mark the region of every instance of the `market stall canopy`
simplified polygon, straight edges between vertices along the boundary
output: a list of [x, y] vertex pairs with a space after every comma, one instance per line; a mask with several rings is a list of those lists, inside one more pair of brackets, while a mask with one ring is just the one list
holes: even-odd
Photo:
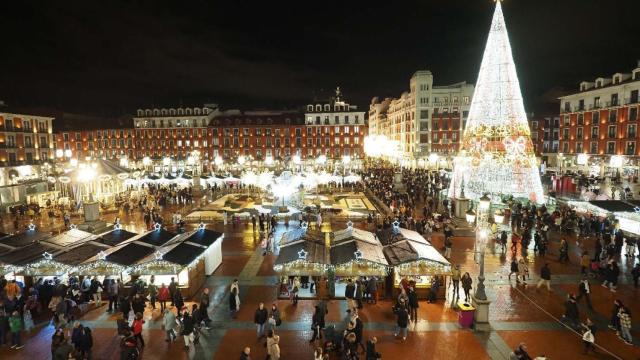
[[104, 244], [111, 246], [116, 246], [133, 237], [138, 234], [121, 229], [116, 229], [101, 235], [96, 239], [94, 241], [99, 243]]
[[56, 261], [69, 265], [75, 266], [80, 264], [91, 258], [100, 252], [106, 250], [107, 248], [89, 242], [71, 249], [63, 253], [57, 255], [55, 258]]
[[223, 234], [219, 232], [211, 230], [204, 228], [206, 229], [199, 229], [195, 231], [184, 240], [187, 242], [200, 245], [207, 247], [211, 245], [223, 237]]
[[176, 234], [168, 231], [164, 229], [157, 230], [152, 230], [141, 237], [136, 239], [135, 241], [144, 243], [158, 247], [164, 245], [176, 236]]
[[357, 240], [376, 245], [380, 245], [380, 243], [376, 237], [374, 233], [367, 231], [362, 230], [352, 227], [346, 227], [348, 228], [333, 232], [333, 243], [336, 244], [353, 240]]
[[426, 241], [417, 241], [402, 237], [394, 241], [389, 243], [383, 247], [383, 252], [390, 266], [393, 266], [400, 275], [438, 275], [447, 274], [451, 271], [451, 266], [448, 260], [441, 255], [431, 244]]
[[299, 227], [288, 231], [283, 234], [280, 243], [280, 247], [286, 246], [288, 244], [302, 240], [319, 241], [324, 242], [325, 234], [318, 230], [314, 229], [304, 229]]
[[153, 247], [138, 244], [132, 243], [126, 245], [106, 256], [105, 260], [114, 263], [122, 265], [129, 266], [134, 264], [138, 262], [142, 259], [156, 251]]
[[595, 200], [593, 201], [589, 201], [589, 204], [605, 210], [609, 212], [634, 212], [634, 206], [624, 201], [620, 200]]
[[44, 242], [58, 246], [65, 247], [80, 243], [89, 239], [93, 237], [94, 235], [88, 232], [76, 229], [72, 229], [58, 235], [42, 240]]
[[50, 236], [49, 234], [36, 231], [38, 230], [26, 230], [26, 231], [19, 233], [0, 239], [0, 243], [1, 243], [12, 248], [20, 248], [39, 241], [44, 239]]
[[7, 265], [22, 266], [43, 259], [43, 254], [45, 253], [52, 254], [58, 249], [53, 246], [38, 242], [39, 243], [33, 243], [15, 250], [0, 255], [0, 263]]
[[377, 244], [355, 239], [332, 245], [330, 251], [330, 262], [335, 268], [335, 274], [338, 276], [387, 276], [388, 263], [384, 255], [382, 246], [378, 241]]
[[301, 239], [287, 244], [279, 248], [279, 253], [274, 266], [275, 271], [288, 276], [322, 276], [326, 275], [326, 270], [329, 265], [327, 261], [328, 256], [327, 249], [323, 241], [305, 239]]

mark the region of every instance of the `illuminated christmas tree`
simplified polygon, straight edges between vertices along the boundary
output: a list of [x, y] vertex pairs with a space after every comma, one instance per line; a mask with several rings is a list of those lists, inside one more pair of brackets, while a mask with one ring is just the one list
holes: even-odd
[[537, 203], [544, 202], [543, 192], [518, 79], [513, 59], [500, 1], [498, 0], [496, 6], [473, 97], [459, 155], [454, 161], [454, 171], [448, 195], [453, 198], [459, 198], [463, 190], [466, 197], [476, 200], [486, 192], [495, 200], [499, 200], [501, 195], [512, 195], [516, 198], [526, 198]]

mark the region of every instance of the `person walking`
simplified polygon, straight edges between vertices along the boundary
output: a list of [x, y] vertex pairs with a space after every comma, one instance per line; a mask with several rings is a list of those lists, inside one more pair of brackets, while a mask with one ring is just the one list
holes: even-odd
[[353, 309], [357, 309], [357, 304], [355, 300], [355, 298], [356, 286], [351, 278], [347, 279], [347, 284], [345, 288], [345, 297], [347, 301], [347, 312], [350, 313]]
[[413, 323], [415, 327], [417, 325], [418, 317], [418, 313], [419, 303], [417, 293], [413, 286], [410, 286], [407, 294], [409, 311], [410, 319]]
[[518, 263], [518, 276], [521, 276], [522, 278], [522, 283], [526, 285], [526, 279], [529, 273], [529, 272], [527, 264], [523, 258], [521, 258]]
[[586, 276], [588, 273], [589, 267], [591, 262], [589, 261], [591, 260], [589, 256], [588, 251], [584, 251], [582, 254], [580, 261], [581, 270], [581, 274]]
[[181, 307], [177, 307], [175, 304], [175, 296], [176, 292], [178, 292], [177, 288], [177, 284], [174, 279], [174, 277], [171, 277], [169, 286], [168, 286], [170, 298], [171, 298], [171, 307], [176, 306], [179, 312], [181, 309]]
[[590, 295], [591, 291], [590, 284], [586, 276], [583, 276], [582, 280], [580, 281], [578, 286], [579, 292], [578, 296], [576, 298], [576, 302], [581, 300], [580, 299], [584, 297], [588, 306], [589, 309], [593, 311], [592, 303], [591, 302]]
[[403, 341], [406, 340], [407, 334], [407, 329], [409, 320], [409, 316], [407, 312], [405, 305], [402, 300], [396, 310], [396, 314], [397, 320], [396, 325], [396, 329], [394, 337], [398, 337], [399, 333], [402, 337]]
[[619, 274], [619, 269], [616, 261], [612, 261], [606, 266], [605, 273], [605, 280], [602, 285], [604, 288], [609, 288], [611, 292], [616, 292], [616, 290]]
[[135, 319], [132, 325], [134, 338], [135, 337], [138, 341], [142, 348], [143, 347], [145, 346], [145, 343], [141, 333], [142, 333], [143, 324], [146, 323], [144, 322], [142, 313], [138, 312], [135, 315]]
[[595, 336], [596, 330], [595, 326], [591, 320], [587, 318], [585, 323], [581, 325], [584, 330], [584, 334], [583, 332], [582, 338], [584, 346], [584, 350], [583, 354], [587, 355], [590, 350], [595, 354], [596, 350], [594, 345], [595, 341]]
[[546, 284], [547, 289], [551, 292], [552, 290], [550, 286], [551, 275], [551, 271], [548, 263], [544, 263], [546, 264], [541, 268], [540, 277], [540, 279], [536, 287], [536, 290], [538, 290], [542, 284]]
[[91, 329], [88, 327], [83, 327], [79, 347], [79, 359], [91, 359], [92, 357], [93, 338]]
[[445, 245], [445, 250], [444, 257], [450, 260], [452, 248], [453, 242], [452, 244], [451, 236], [446, 236], [445, 234], [444, 247]]
[[108, 300], [109, 300], [107, 312], [111, 312], [117, 309], [118, 305], [117, 298], [118, 300], [118, 286], [115, 280], [114, 279], [110, 279], [110, 280], [107, 287], [107, 292]]
[[209, 288], [205, 287], [201, 296], [199, 309], [200, 315], [200, 320], [204, 325], [205, 331], [210, 329], [209, 325], [211, 322], [208, 311], [209, 306], [210, 302], [210, 297]]
[[518, 283], [520, 282], [518, 276], [518, 263], [516, 257], [514, 256], [511, 261], [510, 266], [510, 272], [508, 276], [509, 282], [511, 278], [511, 275], [515, 274], [516, 276], [516, 282]]
[[563, 318], [567, 319], [572, 328], [577, 329], [579, 322], [579, 312], [578, 307], [573, 294], [568, 294], [565, 303], [565, 313], [563, 316]]
[[461, 278], [461, 274], [460, 265], [456, 265], [451, 271], [451, 277], [453, 289], [453, 295], [455, 299], [459, 299], [459, 288]]
[[239, 310], [240, 302], [239, 296], [237, 290], [239, 289], [235, 288], [232, 288], [229, 297], [229, 307], [230, 313], [232, 318], [235, 319]]
[[465, 272], [461, 279], [462, 285], [463, 290], [465, 295], [465, 301], [469, 302], [471, 298], [470, 296], [470, 292], [472, 287], [472, 283], [473, 281], [469, 273]]
[[240, 358], [240, 360], [251, 360], [250, 354], [251, 350], [250, 347], [245, 347], [241, 353]]
[[268, 317], [268, 313], [266, 309], [264, 307], [264, 303], [260, 303], [258, 309], [256, 309], [254, 316], [254, 323], [256, 324], [257, 332], [257, 338], [259, 339], [265, 336], [265, 324], [267, 321]]
[[176, 317], [174, 313], [168, 308], [163, 309], [163, 321], [162, 326], [165, 331], [166, 335], [165, 342], [173, 342], [177, 339], [176, 328]]
[[22, 345], [20, 336], [22, 329], [22, 320], [18, 311], [14, 311], [9, 321], [9, 326], [12, 337], [12, 344], [11, 348], [17, 350], [21, 349], [25, 346]]
[[183, 338], [185, 344], [184, 349], [188, 351], [191, 344], [193, 344], [195, 336], [194, 333], [194, 324], [193, 319], [187, 310], [185, 309], [182, 316], [181, 321], [181, 334]]
[[569, 251], [569, 245], [566, 239], [562, 238], [561, 240], [559, 252], [559, 256], [558, 261], [562, 263], [563, 262], [569, 262], [568, 249]]
[[168, 289], [165, 285], [163, 282], [158, 290], [157, 298], [160, 304], [160, 309], [163, 314], [167, 308], [166, 304], [167, 302], [170, 298], [170, 294]]
[[381, 354], [376, 351], [377, 337], [374, 336], [369, 339], [366, 346], [367, 348], [366, 353], [365, 360], [376, 360], [381, 359]]
[[638, 285], [640, 276], [640, 263], [636, 263], [632, 270], [631, 269], [631, 273], [634, 285], [634, 288], [638, 289]]
[[370, 302], [374, 304], [377, 304], [378, 297], [377, 282], [376, 277], [372, 276], [368, 279], [367, 286], [367, 291], [369, 294], [368, 304]]
[[269, 317], [267, 323], [267, 330], [273, 330], [275, 334], [275, 332], [276, 328], [281, 325], [281, 321], [280, 312], [278, 308], [276, 303], [273, 303], [271, 308], [270, 310]]
[[315, 308], [314, 314], [312, 317], [312, 326], [313, 334], [311, 339], [309, 342], [313, 343], [317, 339], [322, 339], [322, 333], [324, 329], [325, 325], [325, 311], [320, 306], [316, 305]]
[[158, 293], [158, 289], [156, 284], [155, 283], [155, 278], [152, 274], [148, 287], [147, 288], [149, 296], [150, 304], [152, 308], [152, 310], [156, 310], [156, 304]]
[[618, 313], [620, 330], [620, 336], [627, 345], [633, 345], [633, 339], [630, 332], [631, 328], [631, 318], [629, 313], [625, 306], [621, 306]]
[[267, 348], [269, 359], [270, 360], [280, 360], [281, 355], [279, 343], [280, 339], [281, 338], [277, 335], [273, 335], [271, 343], [269, 345], [269, 340], [267, 340]]

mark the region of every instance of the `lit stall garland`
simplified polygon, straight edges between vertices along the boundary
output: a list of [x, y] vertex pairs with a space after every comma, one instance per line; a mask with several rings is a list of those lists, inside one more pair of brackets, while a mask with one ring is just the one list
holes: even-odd
[[37, 262], [25, 265], [23, 269], [23, 273], [28, 276], [43, 275], [60, 275], [72, 272], [74, 268], [64, 264], [60, 263], [49, 258], [46, 258]]
[[90, 263], [78, 265], [73, 272], [80, 275], [117, 275], [122, 273], [126, 271], [127, 267], [101, 259]]
[[475, 90], [472, 101], [459, 155], [454, 161], [454, 170], [448, 197], [455, 198], [460, 197], [463, 186], [466, 197], [476, 200], [486, 193], [498, 201], [501, 194], [512, 195], [517, 198], [525, 198], [537, 203], [544, 202], [543, 192], [517, 75], [500, 3], [498, 2], [483, 57]]
[[434, 263], [433, 261], [425, 259], [418, 259], [418, 260], [401, 264], [395, 266], [396, 272], [403, 275], [412, 275], [435, 274], [448, 274], [451, 270], [451, 266], [439, 263]]
[[387, 276], [390, 272], [391, 268], [385, 265], [373, 262], [366, 260], [359, 259], [357, 260], [353, 260], [347, 263], [334, 266], [335, 274], [338, 276]]
[[3, 265], [1, 266], [0, 267], [0, 275], [6, 275], [8, 274], [21, 272], [24, 268], [25, 267], [10, 265]]
[[274, 265], [274, 271], [278, 273], [284, 274], [288, 274], [315, 275], [324, 275], [330, 268], [328, 264], [314, 263], [310, 262], [304, 259], [298, 259], [285, 264]]

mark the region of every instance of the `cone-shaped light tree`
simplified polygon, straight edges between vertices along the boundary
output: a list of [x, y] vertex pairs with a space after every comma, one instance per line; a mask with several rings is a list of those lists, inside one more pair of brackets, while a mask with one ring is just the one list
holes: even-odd
[[454, 171], [449, 192], [449, 197], [458, 198], [464, 190], [464, 195], [473, 200], [477, 200], [486, 192], [495, 200], [499, 200], [501, 195], [512, 195], [517, 198], [526, 198], [539, 204], [544, 201], [543, 192], [518, 79], [500, 1], [498, 0], [492, 21], [461, 145], [460, 152], [454, 161]]

